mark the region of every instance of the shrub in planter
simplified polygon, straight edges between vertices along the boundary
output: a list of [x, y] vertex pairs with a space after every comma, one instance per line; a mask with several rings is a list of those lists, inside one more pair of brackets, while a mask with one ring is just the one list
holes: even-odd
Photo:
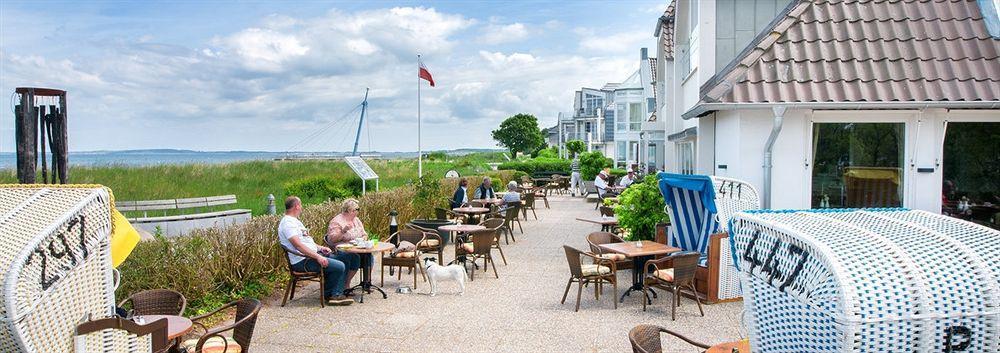
[[609, 168], [613, 165], [613, 160], [604, 156], [600, 151], [589, 152], [581, 154], [580, 161], [581, 175], [584, 180], [593, 180], [598, 173], [604, 168]]
[[669, 217], [664, 211], [664, 201], [657, 185], [657, 179], [653, 176], [646, 176], [642, 181], [636, 183], [624, 190], [618, 198], [619, 203], [615, 208], [615, 214], [618, 220], [619, 226], [627, 230], [626, 240], [652, 240], [655, 236], [655, 226], [659, 223], [668, 221]]

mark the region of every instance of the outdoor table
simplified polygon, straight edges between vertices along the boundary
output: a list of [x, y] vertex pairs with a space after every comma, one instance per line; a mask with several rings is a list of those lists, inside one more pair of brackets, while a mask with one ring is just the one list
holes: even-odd
[[[449, 235], [456, 233], [468, 233], [474, 231], [487, 229], [485, 226], [469, 224], [455, 224], [453, 225], [443, 225], [437, 229], [449, 232]], [[450, 236], [448, 237], [453, 240], [457, 238], [457, 234], [454, 236]]]
[[601, 231], [609, 231], [618, 225], [617, 217], [593, 217], [591, 218], [576, 218], [576, 220], [591, 223], [598, 224], [602, 226]]
[[[395, 244], [380, 241], [379, 243], [369, 248], [352, 247], [342, 248], [338, 248], [339, 251], [344, 251], [349, 253], [362, 254], [373, 254], [373, 259], [372, 266], [374, 266], [375, 255], [379, 255], [384, 252], [389, 251], [395, 248]], [[361, 282], [357, 285], [348, 289], [352, 291], [359, 288], [360, 288], [365, 292], [371, 293], [372, 289], [376, 290], [382, 294], [384, 299], [387, 299], [387, 294], [381, 287], [372, 284], [371, 273], [371, 268], [361, 271]], [[359, 302], [363, 303], [364, 301], [363, 293], [360, 297]]]
[[[624, 298], [629, 295], [632, 291], [643, 291], [643, 276], [645, 272], [645, 263], [655, 255], [662, 255], [680, 251], [682, 249], [651, 241], [642, 240], [642, 247], [636, 247], [635, 242], [629, 241], [619, 243], [601, 244], [597, 246], [604, 250], [625, 255], [633, 260], [633, 284], [621, 297], [620, 302], [624, 302]], [[652, 296], [656, 297], [655, 291]]]
[[742, 340], [740, 341], [730, 342], [718, 344], [711, 347], [705, 353], [751, 353], [750, 344], [748, 340]]
[[504, 199], [500, 198], [493, 198], [491, 199], [475, 199], [471, 201], [476, 201], [485, 203], [486, 204], [501, 205]]
[[189, 333], [193, 330], [193, 322], [186, 317], [173, 315], [142, 315], [140, 316], [134, 316], [132, 319], [140, 324], [146, 324], [163, 319], [167, 319], [167, 339], [171, 341], [169, 352], [175, 352], [179, 349], [177, 346], [179, 342], [176, 340]]
[[453, 211], [457, 213], [469, 215], [470, 219], [479, 215], [489, 213], [491, 208], [485, 207], [474, 207], [469, 206], [465, 207], [454, 208]]

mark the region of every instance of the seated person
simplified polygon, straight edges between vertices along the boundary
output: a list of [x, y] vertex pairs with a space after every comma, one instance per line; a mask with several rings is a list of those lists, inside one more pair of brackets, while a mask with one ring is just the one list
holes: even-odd
[[502, 199], [500, 206], [500, 211], [501, 213], [514, 204], [520, 204], [521, 200], [519, 191], [513, 191], [517, 189], [517, 183], [514, 181], [510, 181], [507, 186], [507, 190], [510, 192], [505, 193]]
[[300, 272], [322, 272], [325, 280], [323, 290], [324, 300], [331, 305], [351, 305], [354, 301], [346, 297], [343, 293], [345, 286], [345, 277], [346, 267], [344, 263], [333, 256], [332, 250], [327, 247], [317, 245], [309, 234], [306, 228], [298, 218], [303, 210], [300, 199], [294, 196], [289, 196], [285, 201], [285, 213], [278, 226], [278, 235], [280, 244], [286, 249], [291, 250], [287, 255], [293, 271]]
[[[337, 245], [348, 243], [355, 239], [360, 239], [365, 240], [369, 237], [365, 230], [362, 222], [358, 216], [360, 209], [358, 201], [352, 198], [343, 201], [341, 207], [341, 212], [329, 221], [328, 228], [325, 238], [326, 243], [331, 247], [336, 249]], [[345, 278], [345, 286], [349, 287], [352, 279], [359, 268], [365, 268], [366, 274], [370, 275], [373, 258], [372, 254], [358, 254], [341, 251], [337, 251], [334, 257], [344, 263], [348, 272]]]
[[610, 177], [610, 168], [605, 168], [595, 177], [594, 184], [601, 198], [605, 197], [607, 191], [608, 186], [609, 188], [608, 180]]
[[476, 189], [474, 193], [474, 199], [491, 199], [495, 198], [494, 191], [491, 184], [491, 179], [488, 177], [484, 177], [481, 186]]
[[627, 187], [634, 183], [636, 179], [635, 171], [631, 170], [629, 170], [625, 176], [621, 178], [621, 179], [618, 184], [619, 186], [623, 187]]
[[450, 203], [451, 208], [458, 208], [468, 204], [468, 196], [467, 187], [468, 181], [464, 178], [460, 178], [459, 185], [454, 193]]

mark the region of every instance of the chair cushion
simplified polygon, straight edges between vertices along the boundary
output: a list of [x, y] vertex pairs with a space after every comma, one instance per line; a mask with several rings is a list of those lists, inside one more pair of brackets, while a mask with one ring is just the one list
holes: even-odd
[[708, 266], [708, 256], [705, 254], [703, 254], [699, 259], [698, 266], [707, 268]]
[[419, 242], [418, 245], [420, 247], [435, 247], [439, 245], [440, 241], [437, 239], [426, 239], [424, 240]]
[[242, 349], [240, 345], [231, 337], [224, 338], [217, 336], [213, 336], [204, 343], [200, 352], [196, 351], [198, 340], [200, 338], [195, 338], [186, 340], [181, 344], [180, 349], [181, 352], [192, 353], [241, 353]]
[[669, 268], [667, 269], [663, 269], [654, 271], [653, 274], [656, 278], [669, 282], [673, 282], [674, 278], [674, 270], [673, 268]]
[[615, 261], [621, 261], [626, 259], [627, 258], [625, 255], [616, 253], [605, 253], [603, 254], [599, 254], [598, 257], [605, 259], [609, 259]]
[[581, 265], [582, 274], [585, 276], [603, 275], [608, 274], [612, 271], [609, 267], [593, 264], [587, 264], [585, 265]]
[[462, 250], [466, 253], [473, 253], [474, 251], [474, 245], [471, 241], [466, 243], [462, 243], [459, 245]]
[[416, 252], [414, 251], [402, 251], [404, 252], [399, 252], [394, 255], [395, 258], [412, 258], [416, 256]]

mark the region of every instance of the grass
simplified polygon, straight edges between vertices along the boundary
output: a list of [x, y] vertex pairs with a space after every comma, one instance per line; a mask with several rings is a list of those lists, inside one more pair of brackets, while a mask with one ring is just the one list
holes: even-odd
[[[111, 188], [117, 200], [153, 200], [213, 196], [233, 194], [237, 196], [238, 204], [222, 206], [226, 209], [243, 208], [252, 210], [254, 216], [266, 213], [267, 194], [274, 194], [280, 212], [285, 183], [313, 176], [332, 176], [338, 179], [357, 178], [352, 170], [343, 161], [250, 161], [223, 164], [195, 164], [148, 166], [131, 166], [113, 165], [92, 167], [88, 166], [73, 166], [70, 170], [70, 181], [76, 184], [101, 184]], [[479, 174], [490, 169], [485, 163], [504, 160], [498, 153], [477, 153], [464, 156], [448, 156], [444, 159], [424, 160], [424, 176], [443, 177], [448, 170], [455, 169], [462, 175]], [[417, 160], [373, 160], [367, 162], [380, 177], [379, 188], [385, 190], [405, 185], [417, 178]], [[4, 169], [0, 174], [0, 183], [16, 183], [16, 171]], [[372, 191], [376, 188], [373, 183], [367, 187]]]

